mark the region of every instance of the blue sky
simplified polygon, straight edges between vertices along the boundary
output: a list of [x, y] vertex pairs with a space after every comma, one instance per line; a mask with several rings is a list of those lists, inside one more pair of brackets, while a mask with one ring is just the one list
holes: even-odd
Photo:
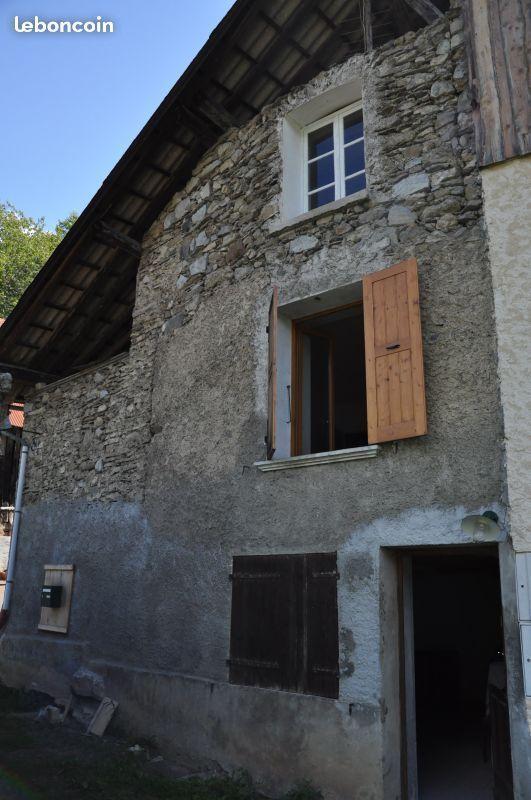
[[[233, 0], [203, 0], [202, 4], [179, 0], [0, 0], [0, 202], [10, 201], [28, 215], [35, 217], [45, 216], [48, 229], [72, 210], [81, 212], [108, 173], [206, 40], [209, 34], [231, 6]], [[98, 14], [114, 22], [115, 32], [111, 34], [15, 34], [13, 27], [13, 18], [32, 19], [36, 15], [46, 20], [95, 19]]]

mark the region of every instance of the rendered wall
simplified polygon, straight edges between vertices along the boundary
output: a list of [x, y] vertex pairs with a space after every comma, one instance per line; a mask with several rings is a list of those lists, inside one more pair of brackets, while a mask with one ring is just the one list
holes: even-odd
[[[518, 552], [531, 551], [531, 274], [530, 270], [531, 252], [531, 156], [526, 156], [486, 168], [481, 172], [494, 296], [501, 397], [503, 407], [509, 513], [507, 520], [514, 549]], [[513, 735], [513, 749], [522, 736], [527, 743], [526, 729], [531, 728], [531, 698], [527, 697], [527, 720], [519, 713], [513, 723], [522, 732], [521, 736]], [[522, 761], [526, 761], [531, 775], [531, 750], [524, 746], [521, 753]], [[514, 563], [507, 579], [515, 583]], [[523, 696], [523, 687], [519, 685], [516, 690]]]
[[506, 446], [508, 494], [511, 512], [511, 535], [516, 551], [531, 551], [531, 385], [531, 270], [530, 266], [531, 250], [531, 157], [527, 155], [485, 169], [481, 172], [494, 295], [499, 368]]
[[[45, 686], [67, 685], [77, 665], [89, 665], [105, 676], [106, 690], [120, 701], [121, 720], [188, 757], [249, 769], [268, 791], [279, 791], [305, 777], [315, 781], [330, 798], [374, 800], [397, 797], [400, 778], [397, 686], [381, 666], [396, 658], [396, 640], [384, 626], [390, 600], [381, 586], [381, 547], [469, 543], [459, 528], [464, 514], [498, 506], [504, 487], [501, 418], [497, 383], [493, 307], [459, 17], [453, 11], [450, 18], [329, 71], [264, 111], [242, 129], [230, 131], [202, 160], [185, 190], [174, 198], [146, 237], [138, 282], [132, 345], [128, 360], [101, 370], [102, 383], [87, 375], [35, 396], [31, 417], [43, 425], [42, 453], [31, 468], [11, 620], [0, 649], [0, 672], [12, 682]], [[267, 313], [272, 285], [279, 285], [282, 303], [347, 283], [413, 255], [419, 262], [429, 435], [382, 446], [377, 459], [263, 474], [252, 465], [264, 457], [267, 381]], [[336, 701], [227, 684], [232, 555], [336, 550], [339, 564], [340, 698]], [[323, 91], [362, 76], [369, 188], [368, 198], [288, 227], [279, 224], [282, 122], [286, 113]], [[70, 633], [66, 639], [35, 632], [42, 565], [55, 561], [77, 564]], [[100, 385], [110, 393], [105, 412], [98, 411]], [[95, 437], [97, 415], [106, 417], [103, 438]], [[126, 435], [133, 420], [135, 439]]]

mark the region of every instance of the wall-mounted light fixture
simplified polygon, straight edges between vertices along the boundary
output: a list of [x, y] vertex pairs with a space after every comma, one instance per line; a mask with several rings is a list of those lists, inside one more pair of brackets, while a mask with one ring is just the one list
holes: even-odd
[[499, 517], [494, 511], [488, 510], [480, 515], [470, 515], [464, 518], [461, 523], [461, 531], [476, 541], [500, 541], [501, 528], [498, 523]]

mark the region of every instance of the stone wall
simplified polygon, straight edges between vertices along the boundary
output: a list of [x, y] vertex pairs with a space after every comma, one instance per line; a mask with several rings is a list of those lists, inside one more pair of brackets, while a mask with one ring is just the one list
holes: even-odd
[[[178, 317], [168, 324], [172, 329], [194, 315], [203, 298], [217, 287], [262, 275], [266, 283], [282, 263], [295, 270], [310, 254], [324, 248], [348, 244], [354, 257], [362, 253], [372, 259], [393, 246], [445, 242], [449, 236], [457, 237], [478, 221], [481, 204], [479, 179], [475, 162], [461, 20], [454, 11], [450, 22], [444, 20], [417, 34], [409, 34], [363, 57], [359, 56], [324, 74], [264, 111], [241, 130], [234, 129], [204, 157], [184, 191], [176, 196], [145, 239], [146, 255], [143, 264], [144, 275], [167, 272], [166, 316], [178, 310]], [[278, 218], [282, 173], [280, 136], [282, 118], [291, 110], [323, 92], [362, 74], [369, 199], [272, 234], [271, 229]]]
[[95, 368], [65, 379], [34, 393], [25, 406], [26, 419], [25, 426], [34, 442], [28, 461], [25, 504], [62, 497], [112, 501], [120, 499], [141, 500], [143, 496], [144, 460], [146, 433], [150, 411], [148, 390], [141, 391], [146, 370], [142, 367], [139, 373], [135, 372], [133, 359], [125, 354]]

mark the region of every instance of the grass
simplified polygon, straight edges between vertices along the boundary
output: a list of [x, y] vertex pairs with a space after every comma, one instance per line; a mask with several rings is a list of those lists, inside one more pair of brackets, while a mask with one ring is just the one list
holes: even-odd
[[112, 759], [100, 763], [97, 770], [79, 760], [64, 762], [58, 761], [52, 765], [54, 775], [40, 775], [37, 781], [32, 780], [33, 786], [42, 792], [37, 797], [49, 800], [60, 798], [98, 798], [98, 800], [130, 800], [139, 796], [144, 800], [255, 800], [256, 796], [250, 785], [238, 778], [222, 777], [217, 778], [176, 780], [147, 772], [144, 765], [138, 762], [138, 756], [125, 756], [119, 759]]
[[[141, 754], [132, 754], [127, 750], [130, 743], [110, 738], [101, 739], [84, 735], [81, 730], [71, 725], [52, 726], [45, 722], [36, 721], [36, 709], [43, 706], [42, 697], [0, 688], [0, 800], [92, 800], [130, 800], [137, 797], [147, 800], [260, 800], [261, 796], [256, 790], [245, 771], [229, 776], [178, 779], [161, 773], [160, 767], [167, 764], [152, 764], [145, 753], [154, 751], [152, 741]], [[306, 784], [293, 788], [282, 800], [322, 800], [321, 793]]]

